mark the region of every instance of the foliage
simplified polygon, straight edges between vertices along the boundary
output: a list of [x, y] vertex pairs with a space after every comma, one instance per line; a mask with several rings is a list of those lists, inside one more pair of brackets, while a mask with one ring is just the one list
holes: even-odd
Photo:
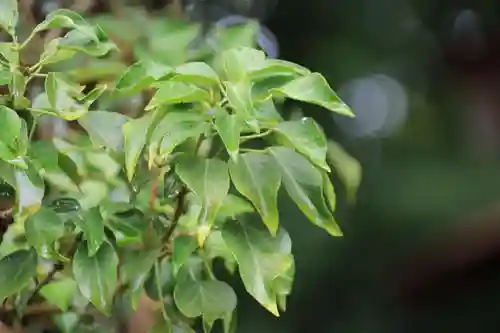
[[[50, 14], [21, 42], [16, 34], [18, 19], [17, 0], [7, 0], [0, 3], [0, 26], [12, 37], [10, 42], [0, 43], [0, 77], [6, 90], [0, 109], [0, 163], [3, 197], [12, 204], [3, 210], [13, 217], [13, 223], [3, 235], [0, 250], [0, 298], [12, 319], [22, 318], [32, 303], [45, 302], [61, 310], [54, 320], [63, 332], [76, 329], [96, 329], [97, 321], [84, 320], [93, 308], [110, 317], [120, 303], [136, 310], [141, 293], [159, 301], [161, 317], [152, 331], [191, 332], [199, 317], [205, 331], [210, 331], [215, 321], [221, 318], [225, 332], [232, 330], [237, 299], [233, 289], [214, 275], [213, 261], [220, 258], [232, 275], [237, 270], [246, 289], [259, 303], [276, 316], [286, 308], [286, 299], [291, 291], [295, 268], [290, 237], [280, 224], [277, 203], [278, 191], [282, 187], [310, 221], [335, 237], [343, 234], [334, 218], [335, 195], [329, 174], [331, 170], [326, 161], [328, 146], [323, 130], [312, 118], [285, 120], [277, 109], [284, 98], [306, 102], [352, 117], [350, 109], [339, 99], [322, 76], [294, 63], [266, 57], [247, 37], [253, 25], [218, 31], [218, 48], [202, 47], [204, 51], [186, 52], [199, 31], [196, 25], [172, 21], [165, 39], [169, 40], [170, 50], [137, 52], [143, 56], [114, 79], [91, 85], [66, 67], [75, 58], [105, 60], [117, 55], [117, 48], [99, 25], [91, 24], [76, 12], [60, 9]], [[54, 118], [72, 122], [70, 135], [41, 140], [36, 135], [42, 121]], [[37, 61], [32, 64], [23, 62], [23, 53], [39, 35], [54, 29], [62, 29], [64, 35], [47, 41]], [[141, 112], [133, 115], [114, 111], [114, 101], [137, 95], [147, 96]], [[43, 82], [43, 92], [31, 96], [28, 87]], [[0, 224], [12, 223], [2, 214]]]

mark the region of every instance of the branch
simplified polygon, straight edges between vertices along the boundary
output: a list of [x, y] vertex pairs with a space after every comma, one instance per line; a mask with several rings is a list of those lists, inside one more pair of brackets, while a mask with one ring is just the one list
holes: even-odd
[[[185, 201], [186, 196], [188, 192], [187, 188], [184, 186], [182, 186], [177, 196], [177, 202], [172, 221], [172, 223], [163, 238], [163, 245], [167, 248], [171, 240], [171, 238], [184, 211]], [[166, 250], [159, 258], [162, 259], [170, 252]]]

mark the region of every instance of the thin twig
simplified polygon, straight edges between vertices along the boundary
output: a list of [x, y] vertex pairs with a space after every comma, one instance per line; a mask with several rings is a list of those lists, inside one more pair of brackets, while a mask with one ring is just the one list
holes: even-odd
[[185, 201], [186, 196], [188, 192], [187, 188], [183, 185], [177, 196], [177, 202], [173, 217], [172, 222], [169, 228], [163, 238], [163, 243], [166, 249], [160, 257], [159, 259], [162, 259], [170, 253], [168, 250], [168, 245], [180, 219], [184, 211]]

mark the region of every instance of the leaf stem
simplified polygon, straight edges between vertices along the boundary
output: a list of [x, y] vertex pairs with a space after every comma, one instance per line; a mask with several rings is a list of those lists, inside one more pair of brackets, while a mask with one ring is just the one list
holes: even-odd
[[35, 128], [36, 130], [38, 117], [39, 116], [35, 115], [33, 117], [33, 122], [31, 127], [30, 130], [28, 138], [30, 142], [32, 140], [35, 133]]
[[265, 149], [261, 150], [256, 149], [244, 148], [239, 148], [240, 152], [249, 152], [264, 153], [265, 151]]

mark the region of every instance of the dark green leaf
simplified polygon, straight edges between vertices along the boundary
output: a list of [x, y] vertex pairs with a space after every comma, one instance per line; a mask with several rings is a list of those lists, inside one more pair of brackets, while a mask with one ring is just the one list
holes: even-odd
[[48, 206], [55, 212], [61, 214], [65, 214], [77, 212], [81, 210], [81, 206], [77, 199], [71, 198], [59, 198], [53, 201], [52, 201], [50, 205]]
[[31, 159], [34, 163], [37, 163], [39, 168], [51, 172], [56, 172], [60, 170], [58, 165], [59, 161], [59, 154], [56, 148], [48, 141], [39, 140], [31, 143], [29, 147], [29, 155]]
[[243, 125], [242, 117], [236, 114], [230, 115], [225, 110], [221, 110], [216, 114], [215, 121], [215, 126], [226, 148], [231, 159], [235, 161], [238, 159], [239, 145], [240, 133], [242, 129]]
[[53, 243], [64, 235], [64, 223], [58, 215], [53, 211], [42, 206], [37, 212], [27, 218], [25, 222], [25, 230], [28, 243], [35, 248], [41, 257], [49, 259], [53, 258], [54, 253], [53, 248]]
[[99, 210], [99, 207], [93, 207], [84, 213], [83, 217], [82, 226], [81, 226], [84, 232], [85, 238], [87, 240], [88, 256], [91, 257], [96, 254], [106, 238], [104, 230], [104, 222]]
[[334, 188], [329, 176], [326, 172], [321, 173], [323, 177], [324, 195], [326, 200], [332, 212], [335, 212], [336, 208], [336, 196]]
[[352, 117], [354, 116], [351, 110], [337, 95], [330, 87], [325, 78], [320, 73], [312, 73], [299, 78], [298, 78], [281, 87], [272, 90], [273, 94], [285, 96], [289, 98], [309, 103], [316, 104], [337, 113]]
[[33, 249], [28, 250], [20, 250], [12, 253], [0, 259], [0, 278], [0, 300], [2, 300], [21, 291], [25, 287], [26, 287], [32, 278], [36, 275], [37, 255]]
[[0, 3], [0, 26], [8, 32], [13, 37], [15, 33], [15, 28], [17, 24], [19, 15], [18, 12], [18, 0], [2, 0]]
[[2, 105], [0, 108], [0, 124], [2, 124], [2, 129], [0, 132], [0, 141], [3, 141], [5, 144], [10, 145], [10, 143], [20, 135], [22, 123], [20, 118], [17, 113], [13, 110], [7, 107]]
[[274, 157], [281, 171], [283, 183], [287, 192], [292, 199], [312, 223], [323, 228], [334, 236], [341, 236], [342, 232], [334, 219], [325, 202], [323, 194], [323, 179], [320, 171], [315, 167], [304, 157], [293, 150], [288, 148], [276, 147], [272, 147], [268, 149]]
[[326, 162], [327, 145], [325, 136], [322, 130], [316, 122], [311, 118], [306, 118], [306, 117], [299, 120], [286, 121], [278, 124], [275, 128], [276, 131], [284, 137], [286, 141], [290, 143], [295, 149], [303, 154], [311, 160], [315, 164], [329, 172], [330, 168]]
[[169, 81], [158, 83], [158, 89], [144, 110], [150, 110], [163, 105], [168, 105], [182, 103], [189, 103], [205, 101], [209, 101], [210, 97], [209, 93], [205, 90], [199, 88], [194, 85], [181, 82]]
[[50, 303], [58, 307], [61, 311], [65, 312], [67, 311], [74, 296], [77, 290], [77, 283], [72, 279], [68, 278], [64, 278], [64, 279], [51, 282], [40, 289], [40, 294]]
[[254, 213], [255, 211], [254, 206], [249, 202], [247, 200], [235, 195], [229, 194], [225, 198], [223, 204], [218, 212], [217, 219], [224, 221], [227, 219], [236, 219], [240, 215], [247, 213]]
[[130, 283], [132, 297], [132, 309], [137, 310], [141, 293], [145, 282], [159, 254], [158, 250], [139, 250], [126, 249], [123, 254], [122, 259], [121, 273], [124, 282]]
[[[249, 219], [245, 220], [239, 219], [239, 220], [224, 224], [222, 231], [222, 236], [225, 243], [232, 253], [238, 263], [240, 275], [247, 291], [261, 304], [269, 311], [279, 317], [277, 302], [278, 291], [274, 284], [276, 278], [288, 271], [293, 262], [293, 258], [287, 249], [283, 249], [280, 243], [281, 236], [275, 238], [268, 233], [261, 224]], [[283, 229], [280, 233], [286, 233]]]
[[179, 270], [187, 261], [192, 253], [196, 250], [198, 246], [195, 238], [188, 236], [177, 236], [173, 242], [172, 257], [173, 273], [175, 277]]
[[223, 203], [229, 189], [230, 182], [229, 178], [228, 167], [225, 162], [217, 159], [205, 159], [197, 157], [189, 157], [180, 160], [175, 169], [177, 174], [185, 185], [200, 198], [202, 202], [202, 210], [199, 217], [200, 225], [198, 232], [198, 241], [201, 247], [208, 234], [220, 208]]
[[279, 221], [279, 217], [277, 205], [277, 196], [281, 181], [281, 174], [274, 160], [268, 154], [252, 152], [240, 155], [237, 162], [229, 161], [229, 167], [231, 178], [237, 190], [251, 201], [261, 215], [264, 222], [271, 234], [275, 235], [278, 229]]
[[130, 119], [126, 116], [117, 112], [97, 111], [91, 111], [84, 116], [78, 119], [79, 124], [86, 130], [95, 145], [107, 147], [114, 151], [119, 152], [123, 150], [123, 146], [124, 136], [122, 130], [122, 126]]
[[107, 243], [102, 244], [98, 252], [93, 257], [89, 257], [87, 247], [83, 242], [78, 248], [73, 259], [73, 273], [81, 294], [91, 302], [98, 309], [105, 314], [109, 314], [111, 308], [113, 297], [117, 284], [117, 274], [118, 258], [112, 246]]
[[237, 302], [236, 295], [231, 287], [224, 282], [215, 280], [204, 281], [199, 279], [196, 275], [191, 273], [188, 267], [184, 266], [180, 271], [178, 281], [174, 291], [174, 299], [177, 306], [184, 315], [190, 318], [194, 318], [202, 316], [205, 322], [212, 323], [219, 318], [223, 318], [225, 314], [234, 310]]

